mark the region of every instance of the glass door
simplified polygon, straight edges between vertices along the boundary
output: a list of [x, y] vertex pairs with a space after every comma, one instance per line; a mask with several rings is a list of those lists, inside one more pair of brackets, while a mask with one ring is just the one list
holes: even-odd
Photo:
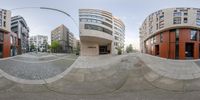
[[3, 58], [3, 44], [0, 44], [0, 58]]

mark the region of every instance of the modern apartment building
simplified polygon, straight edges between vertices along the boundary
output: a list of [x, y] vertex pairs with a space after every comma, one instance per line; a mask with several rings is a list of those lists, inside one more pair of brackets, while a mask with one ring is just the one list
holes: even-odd
[[32, 45], [34, 45], [35, 49], [40, 52], [46, 52], [48, 48], [48, 36], [41, 35], [37, 35], [35, 36], [31, 36], [29, 40], [29, 45], [30, 47], [28, 48], [32, 49], [31, 46]]
[[10, 29], [11, 27], [10, 28], [11, 21], [10, 23], [11, 17], [11, 11], [3, 9], [0, 9], [0, 58], [9, 57], [10, 55]]
[[58, 52], [67, 53], [71, 53], [73, 51], [73, 47], [74, 37], [73, 33], [70, 32], [68, 28], [64, 25], [61, 25], [59, 26], [53, 30], [52, 29], [51, 36], [51, 41], [58, 41], [61, 47], [59, 51], [58, 49]]
[[7, 40], [10, 40], [10, 48], [9, 46], [10, 50], [10, 56], [15, 56], [19, 53], [17, 53], [18, 47], [18, 37], [16, 33], [11, 32], [9, 33], [10, 35], [10, 39]]
[[73, 44], [73, 51], [77, 51], [76, 50], [80, 49], [80, 41], [78, 40], [74, 37]]
[[166, 9], [163, 9], [155, 12], [149, 15], [144, 21], [140, 29], [140, 44], [141, 52], [165, 58], [174, 59], [196, 59], [200, 58], [200, 9], [198, 8], [170, 8]]
[[80, 52], [82, 56], [92, 56], [104, 54], [116, 54], [117, 52], [117, 48], [121, 47], [122, 48], [124, 47], [125, 33], [125, 26], [123, 22], [118, 18], [113, 16], [112, 13], [106, 11], [95, 9], [80, 9], [79, 12], [79, 17], [80, 23], [79, 21], [80, 38], [81, 52]]
[[15, 16], [11, 18], [11, 31], [15, 33], [17, 33], [18, 37], [19, 48], [18, 49], [18, 54], [20, 54], [25, 53], [29, 51], [29, 46], [28, 42], [29, 34], [29, 27], [28, 27], [26, 22], [22, 16]]

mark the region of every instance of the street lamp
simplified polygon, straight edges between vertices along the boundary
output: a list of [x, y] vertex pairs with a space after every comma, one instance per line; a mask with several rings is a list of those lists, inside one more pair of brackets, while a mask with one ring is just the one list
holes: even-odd
[[10, 9], [11, 11], [15, 10], [26, 9], [37, 9], [50, 10], [59, 12], [64, 14], [70, 18], [76, 26], [79, 30], [79, 28], [78, 25], [74, 19], [71, 15], [61, 10], [53, 8], [45, 7], [22, 7], [18, 8]]
[[72, 20], [77, 27], [78, 29], [78, 25], [74, 19], [71, 15], [61, 10], [53, 8], [45, 7], [22, 7], [18, 8], [10, 9], [11, 11], [15, 10], [24, 9], [38, 9], [49, 10], [56, 11], [62, 13], [66, 15], [71, 19], [72, 19]]

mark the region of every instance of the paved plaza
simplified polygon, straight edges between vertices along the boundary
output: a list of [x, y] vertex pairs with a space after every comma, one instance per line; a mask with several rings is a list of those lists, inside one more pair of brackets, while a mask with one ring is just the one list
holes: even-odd
[[39, 53], [29, 53], [27, 54], [21, 55], [7, 59], [4, 59], [0, 60], [0, 68], [9, 78], [9, 75], [13, 76], [16, 78], [18, 78], [26, 80], [39, 80], [51, 78], [65, 71], [69, 67], [71, 66], [76, 59], [77, 57], [76, 55], [64, 54], [57, 54]]
[[200, 81], [198, 76], [195, 76], [195, 73], [198, 73], [199, 67], [199, 60], [181, 61], [177, 61], [155, 57], [149, 55], [137, 53], [122, 55], [119, 56], [115, 55], [104, 55], [96, 57], [83, 56], [76, 58], [78, 57], [74, 55], [64, 54], [33, 54], [29, 53], [31, 54], [27, 54], [6, 59], [0, 60], [1, 75], [0, 82], [0, 100], [162, 100], [199, 100], [200, 96], [200, 84], [199, 86]]

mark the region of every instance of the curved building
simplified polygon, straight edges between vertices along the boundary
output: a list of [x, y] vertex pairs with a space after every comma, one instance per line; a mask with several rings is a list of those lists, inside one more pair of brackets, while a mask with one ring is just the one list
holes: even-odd
[[26, 22], [26, 21], [22, 16], [18, 15], [19, 16], [15, 16], [11, 17], [11, 31], [15, 33], [17, 33], [18, 37], [19, 46], [18, 50], [18, 54], [20, 54], [25, 53], [29, 51], [29, 43], [28, 45], [29, 41], [28, 43], [29, 33], [30, 29], [29, 28]]
[[124, 47], [125, 31], [125, 26], [121, 20], [116, 17], [115, 17], [109, 12], [101, 10], [95, 9], [80, 9], [79, 12], [80, 24], [79, 22], [80, 34], [81, 51], [81, 55], [86, 56], [96, 55], [105, 54], [116, 54], [117, 52], [116, 48], [119, 47]]
[[155, 12], [149, 15], [144, 21], [141, 27], [140, 28], [140, 44], [141, 52], [165, 58], [174, 59], [196, 59], [200, 58], [200, 9], [198, 8], [169, 8], [167, 9], [163, 9]]

